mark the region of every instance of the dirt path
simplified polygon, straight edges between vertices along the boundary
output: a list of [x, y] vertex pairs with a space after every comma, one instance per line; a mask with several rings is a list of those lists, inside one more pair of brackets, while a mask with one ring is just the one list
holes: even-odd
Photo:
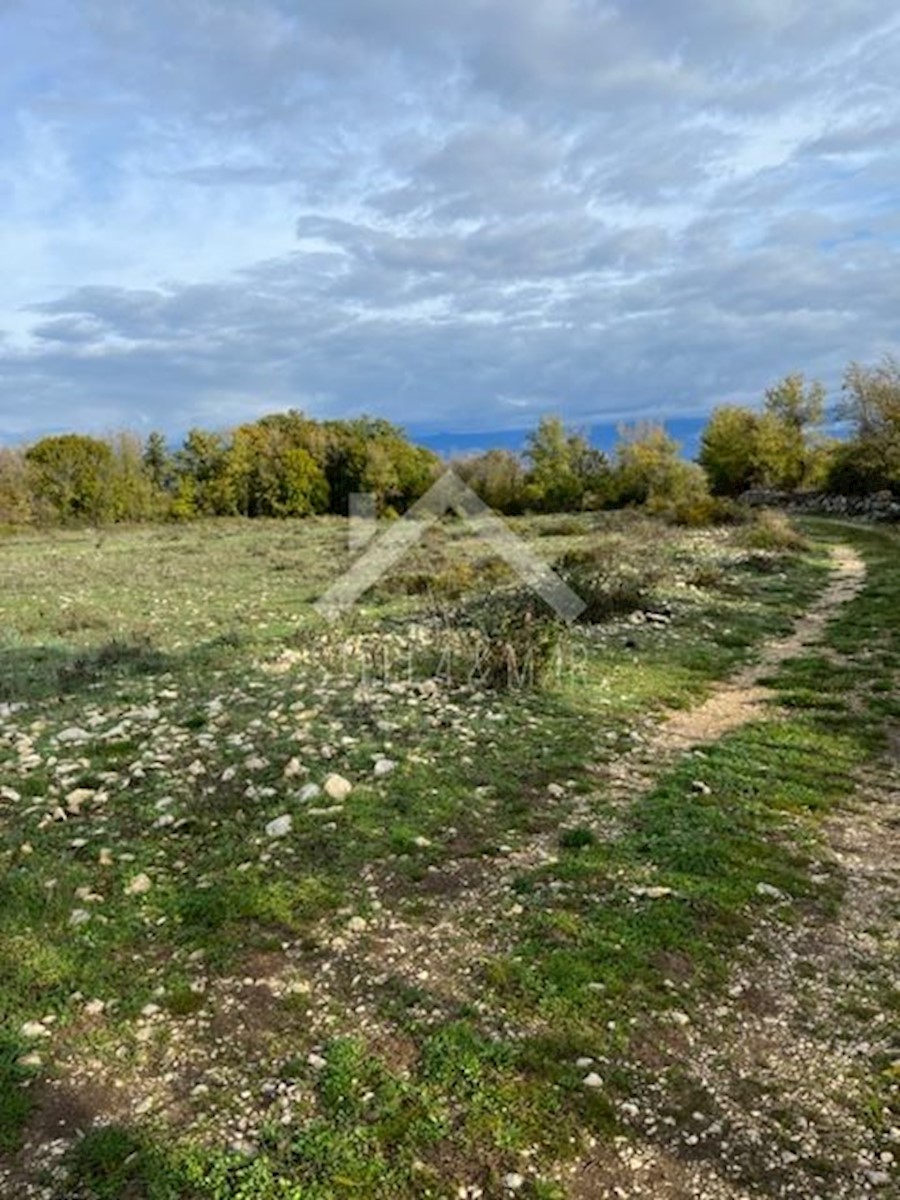
[[[881, 780], [860, 795], [854, 808], [838, 815], [827, 825], [825, 854], [846, 877], [846, 894], [837, 919], [827, 924], [801, 913], [793, 925], [772, 919], [759, 930], [721, 1001], [677, 1039], [662, 1038], [717, 1117], [698, 1135], [666, 1121], [668, 1098], [662, 1086], [635, 1098], [629, 1109], [634, 1136], [599, 1146], [566, 1177], [567, 1194], [580, 1199], [651, 1197], [655, 1200], [749, 1200], [752, 1196], [850, 1199], [888, 1192], [895, 1168], [889, 1144], [877, 1144], [860, 1114], [866, 1112], [862, 1084], [870, 1058], [887, 1050], [874, 1033], [835, 1037], [835, 1016], [844, 1010], [870, 1012], [897, 956], [896, 906], [900, 898], [900, 795]], [[479, 965], [497, 953], [516, 909], [509, 884], [518, 872], [555, 861], [558, 833], [554, 831], [491, 863], [492, 874], [474, 879], [443, 880], [447, 894], [423, 914], [383, 913], [359, 939], [340, 936], [332, 943], [331, 977], [355, 982], [356, 1016], [383, 1037], [361, 982], [400, 978], [449, 1004], [476, 996]], [[765, 647], [758, 661], [719, 687], [709, 699], [692, 710], [674, 713], [634, 750], [610, 766], [606, 791], [623, 807], [651, 787], [662, 771], [690, 748], [709, 744], [762, 715], [778, 696], [763, 680], [780, 664], [820, 642], [829, 621], [863, 587], [866, 566], [855, 552], [842, 546], [833, 552], [834, 570], [830, 584], [789, 635]], [[601, 818], [594, 816], [595, 798], [586, 797], [567, 820], [594, 826], [603, 837], [616, 836], [605, 803]]]
[[[353, 979], [355, 984], [392, 975], [414, 985], [425, 985], [452, 1003], [471, 993], [473, 972], [479, 962], [502, 950], [492, 934], [504, 923], [492, 920], [513, 905], [510, 885], [519, 873], [557, 861], [559, 829], [555, 828], [487, 862], [453, 861], [432, 875], [421, 897], [426, 909], [409, 918], [388, 901], [363, 932], [323, 932], [332, 955], [325, 967], [325, 977]], [[709, 699], [693, 709], [673, 713], [633, 749], [606, 767], [607, 776], [600, 793], [580, 797], [567, 813], [565, 824], [591, 828], [606, 841], [618, 835], [618, 819], [610, 816], [610, 797], [622, 808], [651, 787], [668, 764], [691, 747], [709, 743], [759, 716], [776, 694], [761, 681], [778, 665], [820, 640], [830, 618], [859, 592], [865, 579], [865, 564], [851, 548], [842, 546], [833, 550], [833, 574], [826, 588], [788, 636], [765, 646], [757, 661], [718, 687]], [[374, 870], [364, 880], [373, 896], [381, 896], [383, 882]]]
[[630, 798], [659, 776], [660, 766], [691, 747], [713, 742], [758, 718], [776, 698], [776, 693], [763, 682], [781, 664], [799, 655], [822, 639], [828, 623], [842, 607], [856, 596], [864, 584], [866, 572], [865, 563], [851, 547], [839, 546], [832, 550], [833, 573], [830, 582], [819, 598], [799, 620], [789, 636], [765, 645], [758, 660], [717, 688], [705, 702], [694, 708], [674, 713], [663, 723], [652, 737], [611, 766], [613, 787]]
[[[372, 989], [392, 977], [415, 987], [423, 987], [449, 1007], [478, 993], [477, 974], [484, 962], [507, 949], [516, 910], [512, 881], [521, 873], [557, 861], [559, 829], [554, 828], [487, 862], [459, 861], [449, 863], [429, 876], [412, 916], [388, 900], [363, 931], [322, 931], [330, 954], [317, 983], [311, 1016], [327, 1030], [334, 1009], [328, 994], [333, 983], [375, 1037], [385, 1035], [373, 1014]], [[692, 710], [675, 712], [632, 750], [605, 768], [608, 774], [601, 793], [580, 797], [567, 813], [565, 824], [591, 828], [601, 838], [609, 840], [619, 835], [619, 812], [652, 786], [663, 770], [690, 747], [710, 743], [759, 716], [777, 695], [761, 681], [778, 665], [821, 639], [828, 621], [860, 591], [865, 578], [865, 564], [851, 548], [842, 546], [833, 551], [833, 574], [828, 586], [787, 637], [767, 644], [756, 662], [718, 687], [709, 699]], [[363, 879], [378, 904], [385, 888], [377, 870]]]
[[[660, 1033], [659, 1083], [652, 1083], [626, 1107], [634, 1137], [580, 1164], [570, 1178], [569, 1195], [582, 1199], [651, 1197], [655, 1200], [748, 1200], [749, 1196], [779, 1200], [853, 1200], [900, 1196], [900, 1096], [884, 1116], [881, 1135], [873, 1130], [871, 1080], [900, 1058], [896, 1021], [890, 1002], [900, 960], [900, 792], [889, 763], [879, 779], [869, 779], [850, 806], [825, 824], [822, 868], [839, 871], [846, 888], [837, 914], [826, 920], [785, 896], [792, 920], [768, 919], [758, 928], [717, 1003], [701, 1010], [674, 1043]], [[694, 1129], [665, 1122], [673, 1099], [663, 1073], [673, 1066], [705, 1119]]]

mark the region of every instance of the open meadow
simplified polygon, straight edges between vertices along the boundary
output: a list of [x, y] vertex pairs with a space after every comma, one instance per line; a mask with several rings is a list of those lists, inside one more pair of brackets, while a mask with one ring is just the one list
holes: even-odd
[[900, 1148], [900, 993], [897, 966], [900, 710], [900, 539], [894, 531], [808, 519], [797, 533], [778, 517], [698, 531], [626, 512], [512, 519], [509, 524], [588, 601], [584, 619], [563, 628], [461, 522], [443, 522], [340, 623], [326, 623], [312, 605], [352, 561], [343, 519], [224, 520], [133, 528], [23, 533], [0, 541], [0, 1196], [15, 1200], [298, 1200], [541, 1197], [853, 1197], [894, 1194]]

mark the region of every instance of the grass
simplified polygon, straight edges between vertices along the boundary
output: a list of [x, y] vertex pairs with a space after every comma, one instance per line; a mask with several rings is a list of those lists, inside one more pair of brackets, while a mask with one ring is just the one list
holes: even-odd
[[[592, 517], [514, 523], [548, 562], [574, 552], [653, 559], [651, 605], [667, 622], [622, 617], [569, 631], [543, 688], [498, 690], [449, 674], [435, 683], [416, 664], [434, 665], [432, 596], [405, 581], [381, 589], [337, 632], [319, 626], [310, 605], [345, 560], [340, 521], [219, 523], [177, 529], [24, 536], [2, 543], [0, 781], [0, 1151], [10, 1162], [41, 1107], [35, 1076], [85, 1079], [86, 1066], [138, 1093], [215, 1052], [230, 1087], [188, 1107], [185, 1129], [167, 1127], [164, 1105], [75, 1139], [52, 1195], [98, 1200], [115, 1197], [316, 1200], [340, 1196], [437, 1197], [468, 1181], [502, 1195], [504, 1175], [530, 1158], [525, 1196], [562, 1195], [547, 1169], [585, 1136], [617, 1129], [616, 1101], [635, 1085], [631, 1042], [672, 1011], [689, 1010], [716, 988], [764, 906], [760, 882], [828, 908], [837, 885], [811, 883], [810, 820], [849, 794], [852, 772], [882, 752], [884, 721], [898, 717], [897, 548], [889, 533], [845, 532], [870, 560], [869, 586], [829, 631], [829, 645], [849, 657], [843, 669], [816, 652], [781, 668], [774, 681], [792, 715], [744, 728], [710, 748], [701, 768], [711, 794], [694, 791], [699, 762], [688, 756], [632, 806], [621, 837], [606, 842], [566, 816], [651, 713], [692, 704], [792, 621], [823, 585], [827, 523], [808, 522], [809, 543], [784, 537], [748, 552], [746, 530], [659, 533], [649, 521]], [[426, 886], [463, 862], [483, 872], [499, 850], [557, 830], [559, 863], [520, 873], [516, 919], [493, 914], [507, 944], [478, 968], [472, 994], [445, 998], [434, 980], [373, 982], [373, 1029], [362, 1033], [338, 982], [329, 993], [332, 1035], [312, 1031], [307, 1000], [279, 997], [230, 1035], [229, 997], [260, 960], [316, 977], [330, 963], [330, 939], [354, 914], [371, 919], [385, 900], [411, 921], [431, 903]], [[484, 550], [454, 526], [440, 548], [442, 585], [453, 600]], [[355, 785], [345, 801], [299, 800], [300, 788], [336, 772]], [[603, 1089], [585, 1090], [577, 1058], [605, 1059]], [[54, 1017], [48, 1043], [22, 1039], [23, 1022]], [[267, 839], [265, 823], [289, 812], [291, 837]], [[254, 1132], [252, 1155], [234, 1131], [250, 1105]], [[84, 1017], [89, 999], [106, 1003], [102, 1018]], [[259, 1108], [262, 1086], [286, 1105]], [[634, 892], [649, 885], [672, 891], [653, 900]], [[128, 890], [140, 874], [152, 882], [145, 894]], [[41, 1068], [21, 1065], [27, 1050], [39, 1052]], [[373, 767], [383, 757], [397, 765], [383, 777]]]

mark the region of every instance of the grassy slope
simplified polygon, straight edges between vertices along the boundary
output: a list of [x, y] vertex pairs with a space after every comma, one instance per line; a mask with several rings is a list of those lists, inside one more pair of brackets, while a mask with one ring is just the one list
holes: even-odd
[[[308, 937], [324, 913], [364, 910], [356, 881], [365, 864], [386, 861], [413, 897], [425, 870], [460, 852], [442, 835], [449, 825], [466, 830], [466, 853], [478, 859], [566, 814], [543, 803], [547, 783], [572, 779], [574, 791], [591, 788], [590, 766], [627, 744], [629, 730], [649, 709], [688, 702], [733, 668], [759, 639], [786, 627], [823, 578], [819, 561], [799, 559], [778, 575], [731, 570], [709, 590], [680, 590], [672, 628], [617, 634], [579, 647], [580, 672], [541, 695], [453, 695], [415, 704], [380, 692], [374, 704], [341, 680], [267, 673], [258, 664], [308, 620], [299, 602], [313, 595], [337, 550], [337, 528], [326, 522], [308, 535], [236, 526], [111, 538], [99, 551], [75, 537], [6, 546], [4, 681], [8, 698], [32, 701], [0, 748], [7, 782], [23, 799], [3, 801], [0, 938], [3, 1094], [0, 1135], [11, 1149], [33, 1093], [20, 1089], [21, 1021], [49, 1014], [102, 1058], [132, 1044], [135, 1017], [155, 997], [176, 1022], [198, 1005], [190, 961], [202, 951], [208, 974], [228, 972], [251, 953]], [[255, 1159], [159, 1137], [153, 1125], [92, 1133], [74, 1153], [66, 1195], [171, 1197], [443, 1195], [463, 1168], [490, 1187], [531, 1146], [536, 1167], [530, 1195], [555, 1195], [539, 1168], [566, 1153], [569, 1136], [615, 1126], [615, 1099], [633, 1085], [629, 1043], [670, 1009], [688, 1009], [722, 979], [725, 965], [752, 925], [760, 880], [828, 905], [835, 891], [809, 882], [806, 814], [820, 812], [849, 792], [849, 772], [880, 751], [880, 723], [897, 712], [893, 686], [900, 652], [894, 615], [898, 568], [889, 534], [852, 534], [870, 561], [870, 586], [828, 636], [851, 659], [846, 678], [814, 654], [778, 674], [793, 718], [743, 729], [714, 748], [703, 768], [712, 796], [694, 794], [695, 762], [679, 767], [633, 807], [623, 838], [607, 846], [572, 837], [553, 873], [522, 873], [517, 948], [491, 963], [482, 984], [487, 1003], [535, 1034], [505, 1040], [486, 1033], [479, 1011], [460, 1010], [438, 1025], [421, 1021], [416, 995], [384, 995], [385, 1016], [417, 1047], [411, 1073], [398, 1071], [350, 1036], [325, 1046], [326, 1069], [310, 1073], [302, 1012], [288, 1014], [281, 1069], [298, 1073], [311, 1097], [306, 1118], [269, 1130]], [[264, 821], [288, 809], [282, 766], [298, 754], [316, 781], [330, 768], [361, 781], [341, 813], [328, 820], [295, 811], [296, 837], [270, 848], [259, 834]], [[89, 805], [92, 816], [38, 827], [51, 799], [76, 787], [110, 795]], [[118, 1000], [101, 1026], [80, 1034], [80, 995]], [[678, 898], [636, 906], [626, 885], [637, 878], [673, 888]], [[117, 734], [68, 749], [53, 739], [65, 727], [92, 725]], [[603, 1089], [587, 1092], [573, 1063], [581, 1053], [606, 1062]], [[77, 932], [69, 924], [79, 886], [104, 896]], [[402, 762], [388, 784], [372, 780], [370, 761], [380, 753]], [[151, 895], [136, 904], [123, 888], [142, 869], [154, 878]], [[40, 763], [24, 772], [16, 764], [24, 731]], [[159, 801], [171, 795], [178, 824], [158, 826]], [[692, 571], [720, 547], [682, 549]], [[862, 712], [848, 703], [848, 681], [866, 698]], [[114, 850], [112, 867], [97, 867], [100, 847]], [[60, 787], [59, 759], [73, 764]], [[666, 982], [679, 962], [678, 992]]]

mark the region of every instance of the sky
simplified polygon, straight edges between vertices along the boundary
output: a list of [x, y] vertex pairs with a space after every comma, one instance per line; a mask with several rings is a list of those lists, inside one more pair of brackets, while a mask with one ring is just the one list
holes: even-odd
[[825, 381], [835, 394], [848, 360], [874, 361], [900, 344], [900, 13], [883, 0], [525, 0], [130, 0], [0, 0], [0, 442], [66, 429], [181, 433], [194, 424], [220, 429], [290, 406], [323, 418], [375, 413], [428, 436], [447, 431], [474, 444], [494, 430], [512, 436], [550, 411], [581, 427], [645, 418], [695, 420], [721, 401], [758, 402], [765, 387], [794, 369]]

